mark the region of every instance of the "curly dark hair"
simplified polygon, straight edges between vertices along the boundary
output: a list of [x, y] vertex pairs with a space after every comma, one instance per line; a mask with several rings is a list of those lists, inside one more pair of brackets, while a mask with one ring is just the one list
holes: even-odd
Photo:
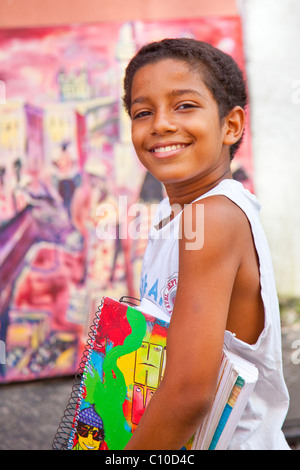
[[[124, 89], [123, 104], [130, 117], [131, 113], [131, 92], [133, 79], [137, 71], [145, 65], [165, 59], [174, 59], [184, 61], [192, 67], [195, 67], [200, 72], [205, 84], [212, 94], [218, 105], [220, 119], [222, 120], [235, 106], [239, 106], [245, 110], [247, 103], [247, 98], [246, 83], [241, 70], [231, 56], [207, 43], [189, 38], [177, 38], [175, 39], [166, 39], [143, 46], [131, 60], [126, 69], [124, 81]], [[242, 136], [237, 142], [230, 147], [230, 158], [232, 159], [236, 153], [242, 141]]]

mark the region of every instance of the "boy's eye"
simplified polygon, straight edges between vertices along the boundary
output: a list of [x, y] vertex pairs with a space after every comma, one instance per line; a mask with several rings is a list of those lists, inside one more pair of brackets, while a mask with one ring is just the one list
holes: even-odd
[[195, 104], [189, 103], [184, 103], [178, 106], [179, 111], [181, 109], [183, 109], [196, 108], [197, 106]]
[[133, 119], [136, 119], [144, 117], [150, 115], [150, 112], [148, 111], [140, 111], [142, 112], [138, 112], [134, 114]]

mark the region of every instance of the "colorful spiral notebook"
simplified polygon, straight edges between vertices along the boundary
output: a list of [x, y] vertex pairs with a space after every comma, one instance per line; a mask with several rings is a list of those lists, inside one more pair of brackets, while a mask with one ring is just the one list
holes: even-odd
[[[76, 376], [71, 396], [53, 442], [53, 450], [120, 450], [125, 447], [141, 418], [145, 409], [163, 378], [165, 365], [168, 323], [158, 318], [142, 312], [137, 306], [104, 297], [95, 317], [79, 370]], [[258, 377], [257, 369], [250, 363], [224, 350], [219, 374], [218, 385], [211, 409], [197, 432], [186, 445], [184, 449], [226, 449], [234, 432]]]

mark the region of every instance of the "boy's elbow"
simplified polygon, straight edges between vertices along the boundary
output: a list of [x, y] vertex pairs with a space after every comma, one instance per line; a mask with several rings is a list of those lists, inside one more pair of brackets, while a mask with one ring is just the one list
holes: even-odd
[[180, 398], [181, 403], [183, 403], [181, 412], [182, 414], [182, 421], [187, 423], [191, 423], [195, 422], [196, 425], [200, 424], [207, 414], [210, 408], [212, 400], [210, 396], [203, 395], [199, 390], [198, 395], [194, 393], [187, 393]]
[[212, 388], [204, 385], [183, 383], [184, 384], [177, 384], [177, 386], [173, 388], [172, 399], [173, 397], [173, 406], [176, 414], [179, 420], [183, 424], [191, 425], [193, 423], [197, 426], [202, 422], [209, 410], [213, 401], [214, 391]]

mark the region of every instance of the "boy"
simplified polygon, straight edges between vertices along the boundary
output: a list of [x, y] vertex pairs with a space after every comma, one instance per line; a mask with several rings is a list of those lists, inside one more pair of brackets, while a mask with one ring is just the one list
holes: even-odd
[[143, 287], [141, 307], [152, 314], [161, 309], [170, 319], [167, 343], [167, 358], [164, 379], [151, 400], [126, 449], [180, 449], [197, 430], [209, 408], [213, 397], [223, 348], [229, 349], [255, 364], [259, 370], [259, 379], [230, 445], [230, 449], [288, 449], [281, 427], [288, 408], [288, 396], [281, 369], [281, 341], [278, 303], [269, 252], [258, 217], [259, 205], [255, 197], [231, 178], [230, 163], [242, 139], [245, 117], [246, 91], [242, 73], [231, 57], [203, 42], [184, 38], [164, 40], [144, 46], [131, 61], [126, 69], [124, 104], [132, 120], [132, 140], [139, 159], [149, 172], [164, 184], [168, 197], [162, 201], [151, 228], [142, 270]]

